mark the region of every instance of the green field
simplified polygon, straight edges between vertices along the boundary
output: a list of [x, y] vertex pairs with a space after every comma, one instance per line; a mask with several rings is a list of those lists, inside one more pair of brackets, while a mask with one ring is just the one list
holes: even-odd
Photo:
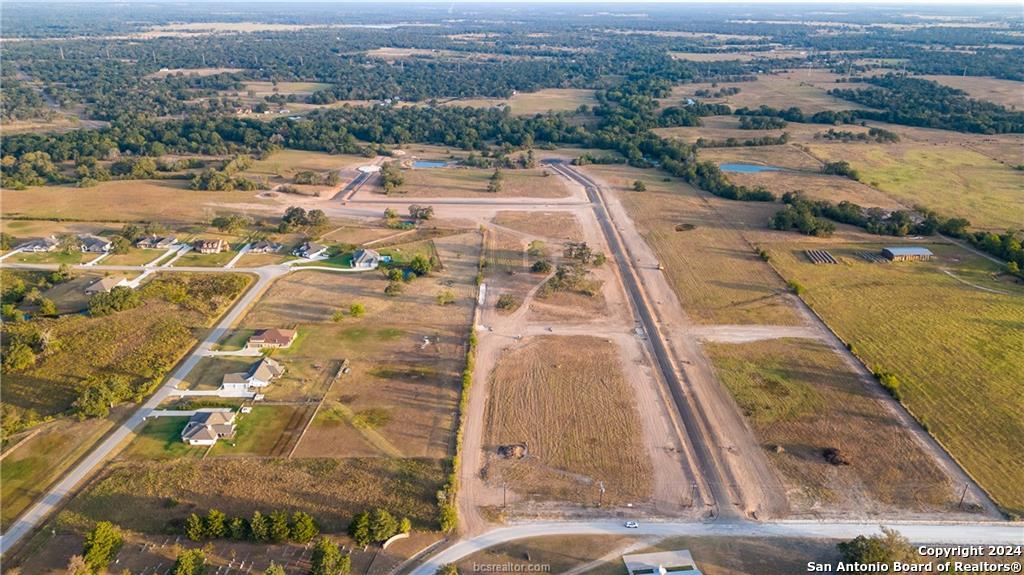
[[95, 254], [84, 254], [78, 251], [68, 253], [64, 253], [57, 251], [52, 252], [38, 252], [34, 253], [24, 252], [11, 256], [10, 260], [17, 263], [48, 264], [76, 264], [93, 259], [98, 256]]
[[1024, 219], [1024, 172], [1015, 170], [981, 154], [957, 145], [927, 146], [911, 144], [884, 145], [846, 144], [810, 145], [813, 155], [832, 161], [847, 160], [861, 175], [861, 180], [872, 185], [908, 206], [922, 205], [948, 217], [964, 217], [976, 226], [987, 229], [1002, 229], [1020, 227]]
[[236, 435], [234, 439], [218, 441], [211, 451], [211, 455], [268, 455], [286, 427], [297, 408], [293, 406], [256, 406], [247, 414], [238, 414], [237, 419]]
[[877, 251], [880, 245], [854, 244], [828, 246], [829, 251], [842, 261], [840, 265], [815, 265], [808, 263], [800, 245], [788, 244], [770, 249], [773, 264], [789, 279], [804, 286], [803, 299], [846, 341], [873, 371], [888, 371], [900, 378], [904, 404], [980, 484], [1006, 509], [1018, 514], [1024, 513], [1024, 450], [1020, 449], [1020, 440], [1024, 435], [1024, 401], [1020, 386], [1024, 379], [1024, 337], [1024, 287], [996, 278], [998, 265], [957, 247], [941, 243], [927, 246], [939, 257], [930, 262], [868, 263], [856, 257], [856, 252]]
[[188, 421], [188, 417], [160, 417], [147, 422], [121, 456], [132, 459], [171, 459], [195, 457], [201, 457], [206, 451], [208, 447], [190, 446], [181, 441], [181, 434]]

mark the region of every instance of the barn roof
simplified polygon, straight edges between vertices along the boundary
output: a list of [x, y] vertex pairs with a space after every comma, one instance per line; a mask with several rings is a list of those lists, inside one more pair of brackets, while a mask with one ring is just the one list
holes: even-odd
[[930, 256], [934, 255], [930, 250], [920, 247], [887, 247], [882, 250], [894, 256]]

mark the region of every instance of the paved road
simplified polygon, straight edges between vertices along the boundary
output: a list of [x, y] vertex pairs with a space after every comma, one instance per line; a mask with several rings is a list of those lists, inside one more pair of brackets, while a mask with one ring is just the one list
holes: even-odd
[[576, 182], [584, 187], [591, 200], [596, 215], [619, 271], [629, 297], [649, 338], [652, 352], [658, 367], [668, 385], [674, 403], [682, 419], [699, 470], [707, 484], [710, 497], [720, 517], [738, 517], [740, 512], [731, 504], [735, 499], [708, 445], [714, 442], [713, 438], [705, 437], [697, 424], [706, 419], [699, 407], [689, 400], [684, 391], [683, 384], [673, 363], [668, 349], [654, 316], [642, 291], [634, 269], [634, 260], [623, 246], [609, 215], [598, 184], [561, 162], [550, 162], [555, 172]]
[[[57, 483], [34, 505], [10, 526], [0, 539], [0, 554], [4, 554], [46, 519], [74, 489], [108, 458], [145, 420], [157, 407], [160, 403], [167, 399], [203, 356], [207, 355], [213, 346], [261, 294], [270, 283], [279, 276], [287, 273], [288, 268], [281, 266], [248, 270], [258, 274], [258, 280], [236, 303], [198, 345], [192, 351], [166, 381], [132, 416], [109, 435]], [[237, 272], [242, 270], [224, 270], [220, 268], [197, 268], [201, 271], [214, 271]], [[96, 266], [104, 269], [124, 267], [137, 270], [139, 266]], [[185, 268], [171, 268], [182, 272]], [[4, 267], [20, 267], [13, 265]]]
[[[541, 522], [498, 528], [473, 538], [459, 542], [435, 554], [413, 570], [410, 575], [434, 575], [441, 565], [454, 562], [472, 554], [497, 544], [531, 537], [561, 535], [646, 535], [662, 537], [679, 536], [754, 537], [761, 538], [813, 538], [844, 539], [879, 533], [881, 528], [877, 523], [801, 522], [758, 523], [743, 521], [717, 521], [713, 523], [669, 523], [641, 522], [639, 529], [625, 529], [621, 521], [595, 521], [591, 522]], [[894, 527], [915, 544], [1024, 544], [1024, 524], [1000, 523], [885, 523], [889, 527]]]

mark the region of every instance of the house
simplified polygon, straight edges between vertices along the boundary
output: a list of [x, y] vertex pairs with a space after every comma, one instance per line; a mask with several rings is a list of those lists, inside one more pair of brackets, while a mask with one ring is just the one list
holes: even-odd
[[173, 236], [160, 237], [153, 235], [139, 239], [136, 243], [136, 247], [143, 249], [167, 249], [175, 245], [178, 241]]
[[16, 248], [25, 252], [50, 252], [55, 250], [59, 244], [59, 240], [52, 235], [47, 237], [38, 239], [34, 239], [20, 245]]
[[111, 248], [111, 242], [104, 238], [90, 234], [83, 234], [78, 236], [82, 252], [91, 253], [107, 253]]
[[261, 240], [252, 244], [249, 249], [249, 253], [275, 253], [279, 251], [282, 246], [279, 244], [265, 240]]
[[249, 349], [276, 348], [288, 348], [294, 341], [297, 334], [295, 330], [272, 328], [257, 332], [248, 339], [245, 347]]
[[128, 280], [122, 276], [106, 276], [92, 283], [85, 288], [85, 293], [89, 295], [93, 295], [97, 293], [108, 293], [116, 287], [128, 285]]
[[881, 250], [881, 255], [891, 261], [921, 261], [930, 260], [934, 255], [931, 251], [925, 248], [917, 247], [888, 247]]
[[200, 239], [193, 242], [193, 249], [199, 253], [204, 254], [216, 254], [222, 252], [226, 247], [226, 243], [223, 239]]
[[221, 390], [238, 392], [249, 391], [253, 388], [260, 388], [268, 386], [275, 379], [284, 374], [284, 366], [267, 356], [252, 365], [247, 372], [228, 373], [223, 376]]
[[308, 259], [313, 259], [325, 253], [327, 249], [326, 246], [313, 242], [309, 242], [307, 241], [297, 248], [292, 253], [293, 255]]
[[629, 575], [663, 575], [667, 573], [680, 572], [689, 575], [702, 575], [688, 550], [669, 551], [641, 554], [623, 555], [622, 559]]
[[374, 250], [370, 249], [359, 249], [353, 254], [351, 267], [359, 269], [376, 269], [381, 261], [381, 255]]
[[235, 413], [229, 409], [221, 408], [211, 408], [207, 409], [199, 409], [192, 415], [181, 434], [182, 441], [190, 445], [199, 446], [212, 446], [221, 438], [229, 439], [234, 437], [236, 429], [235, 418]]

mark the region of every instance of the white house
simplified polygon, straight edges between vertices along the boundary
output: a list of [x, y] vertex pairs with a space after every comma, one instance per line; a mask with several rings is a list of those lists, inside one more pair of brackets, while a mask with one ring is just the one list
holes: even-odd
[[377, 268], [381, 260], [380, 254], [374, 250], [370, 249], [359, 249], [354, 254], [352, 258], [352, 267], [358, 269], [373, 269]]
[[187, 423], [181, 434], [182, 441], [190, 445], [199, 446], [212, 446], [221, 438], [232, 438], [235, 433], [235, 413], [229, 409], [222, 408], [198, 409]]
[[269, 357], [265, 357], [253, 364], [247, 372], [228, 373], [223, 376], [221, 390], [231, 392], [246, 392], [254, 388], [262, 388], [267, 386], [284, 373], [284, 368], [281, 364]]

